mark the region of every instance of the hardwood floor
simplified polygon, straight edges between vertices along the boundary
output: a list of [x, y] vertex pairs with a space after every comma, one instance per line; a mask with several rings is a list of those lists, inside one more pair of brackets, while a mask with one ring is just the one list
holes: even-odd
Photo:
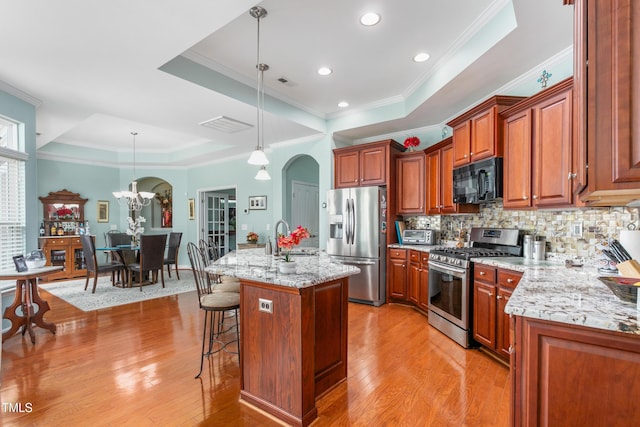
[[[276, 426], [280, 424], [239, 402], [239, 370], [237, 356], [225, 353], [213, 356], [205, 366], [201, 380], [193, 379], [198, 370], [203, 317], [198, 308], [195, 292], [85, 313], [42, 290], [42, 296], [53, 309], [45, 315], [45, 320], [57, 323], [57, 335], [36, 327], [36, 345], [18, 334], [3, 343], [1, 399], [3, 405], [0, 420], [2, 426], [178, 426], [209, 425], [240, 426]], [[410, 308], [389, 303], [378, 308], [350, 303], [349, 310], [348, 380], [317, 400], [319, 417], [312, 426], [507, 426], [509, 411], [509, 369], [478, 350], [465, 350], [427, 324], [427, 318]], [[7, 410], [7, 404], [20, 404], [21, 413]]]

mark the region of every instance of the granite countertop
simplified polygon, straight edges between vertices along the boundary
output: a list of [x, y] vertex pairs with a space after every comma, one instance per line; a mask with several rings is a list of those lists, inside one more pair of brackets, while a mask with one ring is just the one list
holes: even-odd
[[206, 268], [206, 270], [219, 274], [237, 278], [290, 287], [301, 288], [312, 286], [332, 280], [351, 276], [359, 273], [360, 269], [354, 266], [331, 262], [329, 256], [323, 251], [315, 251], [315, 255], [310, 251], [305, 251], [305, 255], [293, 256], [297, 266], [296, 273], [290, 274], [284, 274], [278, 271], [278, 265], [283, 262], [282, 257], [276, 257], [272, 255], [266, 255], [264, 249], [242, 249], [228, 253], [215, 261], [212, 266]]
[[438, 247], [442, 247], [442, 245], [433, 245], [405, 244], [394, 243], [389, 245], [388, 244], [388, 248], [404, 249], [409, 249], [424, 252], [430, 252], [431, 249]]
[[636, 304], [620, 301], [597, 277], [603, 275], [593, 266], [568, 268], [563, 264], [546, 261], [533, 261], [512, 257], [503, 258], [475, 258], [473, 262], [524, 272], [523, 276], [505, 307], [505, 313], [531, 318], [551, 321], [625, 333], [640, 335], [640, 324], [639, 320], [640, 310]]

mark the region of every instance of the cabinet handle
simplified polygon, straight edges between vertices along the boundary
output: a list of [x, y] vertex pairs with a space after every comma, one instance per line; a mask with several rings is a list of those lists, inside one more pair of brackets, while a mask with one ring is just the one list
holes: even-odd
[[522, 200], [523, 199], [524, 200], [528, 200], [528, 196], [523, 196]]
[[515, 281], [511, 278], [508, 278], [507, 281], [507, 283], [511, 283], [510, 284], [514, 282]]
[[537, 195], [533, 195], [532, 197], [534, 200], [539, 198], [538, 197]]
[[568, 180], [574, 179], [578, 176], [576, 175], [578, 174], [569, 172], [568, 175]]
[[481, 271], [478, 273], [482, 276], [486, 275], [486, 272], [482, 271]]
[[511, 344], [508, 348], [507, 352], [510, 354], [514, 353], [513, 352], [513, 347]]
[[492, 297], [490, 296], [493, 296], [493, 294], [494, 293], [490, 292], [489, 291], [488, 296]]
[[497, 298], [499, 300], [501, 300], [503, 297], [500, 295], [498, 295]]

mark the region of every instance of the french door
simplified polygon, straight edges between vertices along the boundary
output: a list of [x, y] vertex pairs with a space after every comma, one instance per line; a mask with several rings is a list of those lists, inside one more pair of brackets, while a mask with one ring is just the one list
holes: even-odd
[[213, 240], [218, 247], [219, 255], [221, 256], [229, 252], [229, 194], [210, 192], [205, 192], [202, 196], [201, 203], [202, 221], [201, 228], [202, 232], [201, 235], [207, 240]]

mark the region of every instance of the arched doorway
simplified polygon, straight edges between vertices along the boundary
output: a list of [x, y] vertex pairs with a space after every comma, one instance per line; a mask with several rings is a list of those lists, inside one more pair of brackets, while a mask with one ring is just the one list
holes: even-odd
[[308, 155], [299, 155], [289, 160], [283, 169], [283, 174], [285, 193], [283, 210], [285, 219], [292, 228], [301, 225], [305, 227], [310, 231], [311, 237], [302, 241], [301, 246], [314, 247], [319, 247], [319, 166], [318, 162], [312, 157]]

